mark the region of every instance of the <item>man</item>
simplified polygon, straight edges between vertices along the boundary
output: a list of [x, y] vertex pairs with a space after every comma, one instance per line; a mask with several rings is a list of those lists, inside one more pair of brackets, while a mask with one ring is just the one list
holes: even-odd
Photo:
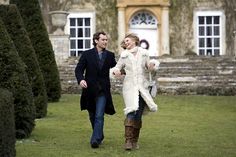
[[104, 122], [104, 113], [112, 115], [116, 113], [114, 108], [110, 91], [110, 85], [109, 70], [116, 65], [115, 57], [114, 53], [110, 52], [111, 51], [106, 50], [108, 40], [107, 36], [105, 32], [98, 32], [93, 35], [93, 42], [94, 48], [90, 49], [91, 50], [84, 51], [75, 69], [75, 73], [78, 83], [82, 89], [82, 93], [80, 102], [81, 110], [88, 110], [89, 116], [93, 131], [90, 142], [92, 148], [98, 148], [104, 138], [103, 130]]

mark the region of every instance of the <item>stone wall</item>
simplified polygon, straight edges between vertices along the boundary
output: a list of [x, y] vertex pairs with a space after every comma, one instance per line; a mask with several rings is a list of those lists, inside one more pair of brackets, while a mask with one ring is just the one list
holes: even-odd
[[157, 75], [158, 85], [158, 92], [162, 94], [194, 94], [217, 95], [236, 95], [236, 58], [229, 57], [223, 56], [225, 57], [207, 57], [209, 56], [202, 57], [198, 56], [192, 57], [183, 56], [181, 57], [174, 57], [170, 58], [166, 57], [164, 58], [160, 58], [161, 64], [160, 68]]
[[193, 14], [195, 9], [199, 9], [206, 10], [206, 9], [223, 10], [225, 14], [226, 18], [226, 43], [221, 43], [226, 45], [226, 49], [227, 55], [235, 55], [235, 50], [236, 50], [234, 45], [235, 33], [232, 33], [235, 31], [236, 27], [236, 20], [235, 16], [236, 12], [236, 1], [232, 0], [172, 0], [171, 3], [169, 19], [170, 17], [170, 51], [172, 55], [183, 55], [187, 52], [192, 51], [194, 51], [194, 47], [195, 43], [194, 44]]
[[0, 0], [0, 4], [5, 4], [3, 5], [9, 4], [9, 0]]
[[225, 11], [226, 17], [226, 42], [227, 46], [226, 51], [229, 52], [229, 55], [233, 55], [236, 56], [236, 1], [232, 0], [223, 0], [223, 7]]
[[49, 14], [50, 11], [61, 10], [68, 11], [72, 10], [75, 11], [94, 10], [96, 13], [96, 24], [95, 31], [99, 31], [102, 30], [108, 33], [110, 40], [108, 47], [109, 50], [116, 52], [118, 51], [117, 40], [118, 40], [117, 27], [117, 23], [118, 19], [117, 15], [116, 0], [98, 0], [100, 1], [94, 0], [49, 0], [51, 1], [45, 0], [39, 0], [42, 11], [43, 17], [48, 31], [50, 35], [55, 29], [52, 25], [51, 18]]

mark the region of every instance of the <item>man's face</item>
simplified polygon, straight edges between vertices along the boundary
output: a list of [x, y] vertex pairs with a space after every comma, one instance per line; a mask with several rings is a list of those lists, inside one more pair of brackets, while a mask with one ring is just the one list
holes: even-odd
[[105, 49], [107, 47], [108, 39], [106, 35], [100, 34], [99, 37], [99, 39], [94, 41], [98, 44], [95, 46], [99, 49]]

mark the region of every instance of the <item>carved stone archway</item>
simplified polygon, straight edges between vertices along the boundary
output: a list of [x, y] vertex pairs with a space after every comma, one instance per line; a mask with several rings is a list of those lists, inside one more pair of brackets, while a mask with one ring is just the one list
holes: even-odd
[[[152, 13], [156, 18], [159, 22], [158, 21], [157, 31], [158, 33], [156, 34], [158, 39], [158, 50], [155, 50], [158, 52], [158, 56], [165, 54], [170, 54], [169, 49], [169, 8], [170, 4], [169, 0], [117, 0], [118, 14], [118, 45], [120, 45], [120, 44], [123, 39], [125, 35], [129, 30], [129, 22], [133, 15], [136, 13], [144, 10]], [[121, 52], [121, 47], [119, 46], [119, 52]]]

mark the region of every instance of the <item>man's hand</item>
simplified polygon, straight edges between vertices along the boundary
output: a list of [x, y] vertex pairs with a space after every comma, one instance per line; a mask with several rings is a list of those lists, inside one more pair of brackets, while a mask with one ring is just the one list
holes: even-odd
[[80, 86], [83, 88], [87, 88], [87, 84], [85, 80], [81, 80], [80, 82]]

